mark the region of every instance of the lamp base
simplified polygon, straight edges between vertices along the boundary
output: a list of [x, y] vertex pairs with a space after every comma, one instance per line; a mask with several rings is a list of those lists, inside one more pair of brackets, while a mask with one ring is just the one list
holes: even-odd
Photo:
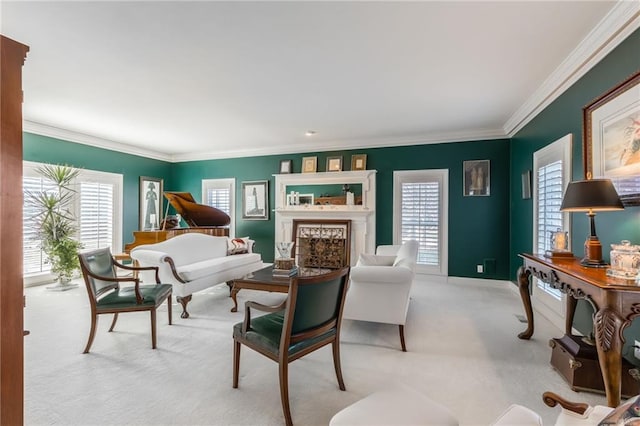
[[603, 268], [608, 266], [609, 264], [602, 259], [602, 247], [600, 242], [597, 236], [591, 235], [585, 242], [585, 257], [581, 260], [581, 264], [586, 267], [599, 268]]
[[582, 266], [594, 268], [605, 268], [609, 266], [609, 264], [603, 260], [599, 260], [599, 261], [586, 258], [583, 258], [580, 262]]

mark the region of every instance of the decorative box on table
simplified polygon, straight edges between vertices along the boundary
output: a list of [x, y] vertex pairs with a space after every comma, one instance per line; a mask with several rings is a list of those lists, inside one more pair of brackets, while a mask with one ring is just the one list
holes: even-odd
[[[571, 335], [565, 335], [561, 338], [554, 338], [549, 341], [552, 351], [550, 363], [567, 382], [573, 391], [589, 391], [599, 393], [604, 393], [604, 384], [595, 345], [586, 342], [583, 336]], [[628, 370], [636, 368], [623, 358], [622, 363], [621, 393], [623, 397], [630, 397], [640, 393], [640, 383], [632, 377]]]

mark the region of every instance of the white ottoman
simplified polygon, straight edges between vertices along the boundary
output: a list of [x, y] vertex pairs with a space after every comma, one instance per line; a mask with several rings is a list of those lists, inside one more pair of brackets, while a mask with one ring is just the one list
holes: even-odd
[[448, 409], [416, 391], [409, 388], [399, 388], [376, 392], [350, 405], [334, 415], [330, 422], [330, 426], [383, 425], [385, 426], [392, 425], [402, 426], [417, 425], [429, 425], [458, 426], [458, 421]]

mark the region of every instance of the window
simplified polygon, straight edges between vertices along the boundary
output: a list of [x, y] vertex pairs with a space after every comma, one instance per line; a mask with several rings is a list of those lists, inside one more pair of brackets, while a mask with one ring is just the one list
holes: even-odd
[[[568, 231], [570, 226], [569, 214], [560, 212], [563, 195], [571, 176], [571, 153], [572, 135], [569, 134], [534, 153], [533, 160], [534, 173], [533, 191], [534, 195], [533, 210], [533, 253], [543, 254], [547, 250], [551, 249], [550, 237], [551, 233], [560, 230]], [[541, 302], [556, 317], [563, 318], [563, 306], [561, 293], [542, 281], [535, 279], [534, 298]]]
[[448, 275], [448, 265], [447, 245], [448, 237], [448, 211], [448, 170], [423, 170], [419, 171], [394, 171], [394, 244], [399, 244], [408, 240], [415, 240], [419, 242], [417, 265], [417, 272], [439, 275]]
[[219, 209], [228, 214], [231, 219], [229, 227], [229, 236], [235, 236], [235, 203], [234, 199], [235, 189], [235, 179], [231, 178], [227, 178], [225, 179], [208, 179], [202, 180], [202, 190], [203, 198], [202, 203]]
[[[91, 249], [109, 247], [113, 253], [121, 252], [122, 248], [122, 175], [95, 171], [81, 170], [75, 184], [77, 193], [74, 208], [74, 213], [77, 220], [77, 237], [83, 245], [83, 249]], [[41, 250], [33, 217], [35, 212], [30, 207], [25, 205], [23, 212], [23, 255], [25, 283], [30, 284], [45, 281], [49, 279], [50, 266], [46, 263], [46, 257]], [[23, 179], [23, 191], [41, 191], [55, 186], [39, 176], [36, 170], [41, 163], [24, 162]]]

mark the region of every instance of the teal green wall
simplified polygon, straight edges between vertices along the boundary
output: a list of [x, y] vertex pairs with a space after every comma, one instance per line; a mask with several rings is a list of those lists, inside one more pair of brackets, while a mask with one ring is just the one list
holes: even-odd
[[[527, 170], [532, 170], [534, 152], [569, 133], [573, 133], [572, 172], [572, 180], [584, 179], [582, 148], [582, 108], [593, 100], [621, 82], [640, 69], [640, 30], [637, 30], [571, 87], [538, 115], [512, 138], [510, 163], [511, 167], [510, 179], [511, 185], [511, 258], [510, 277], [515, 280], [516, 270], [521, 264], [518, 253], [532, 251], [532, 228], [533, 224], [532, 211], [533, 199], [523, 200], [521, 196], [520, 176]], [[604, 212], [596, 216], [597, 234], [603, 245], [603, 255], [608, 261], [611, 244], [626, 238], [636, 244], [640, 244], [640, 207], [629, 207], [622, 211], [616, 212]], [[571, 231], [572, 250], [578, 257], [584, 254], [583, 244], [589, 232], [589, 225], [585, 214], [573, 213]], [[592, 328], [591, 309], [586, 303], [579, 303], [574, 324], [582, 333], [588, 333]], [[640, 324], [637, 320], [626, 332], [625, 356], [631, 354], [629, 342], [633, 336], [640, 336]]]
[[56, 164], [63, 164], [86, 169], [123, 174], [123, 245], [133, 240], [133, 231], [138, 229], [139, 205], [139, 177], [144, 176], [164, 178], [164, 190], [173, 190], [170, 177], [172, 164], [167, 162], [142, 157], [65, 141], [48, 137], [24, 133], [23, 142], [23, 159], [29, 161]]
[[[172, 179], [177, 189], [191, 192], [201, 200], [201, 179], [236, 177], [236, 210], [241, 213], [240, 182], [255, 180], [270, 180], [270, 208], [274, 207], [273, 178], [272, 174], [277, 172], [281, 159], [292, 159], [294, 173], [300, 173], [302, 157], [318, 156], [318, 172], [323, 171], [327, 156], [343, 156], [343, 164], [348, 165], [352, 154], [367, 154], [367, 169], [377, 169], [376, 244], [391, 244], [392, 240], [393, 170], [449, 169], [449, 276], [507, 279], [509, 272], [509, 140], [494, 140], [355, 150], [351, 151], [318, 152], [260, 157], [198, 161], [174, 164]], [[491, 172], [491, 195], [487, 197], [463, 197], [463, 160], [490, 160]], [[246, 221], [239, 212], [236, 216], [236, 236], [249, 235], [256, 240], [256, 248], [266, 261], [272, 261], [274, 242], [274, 218], [272, 213], [269, 221]], [[496, 270], [481, 275], [476, 272], [476, 266], [486, 259], [496, 259]]]

